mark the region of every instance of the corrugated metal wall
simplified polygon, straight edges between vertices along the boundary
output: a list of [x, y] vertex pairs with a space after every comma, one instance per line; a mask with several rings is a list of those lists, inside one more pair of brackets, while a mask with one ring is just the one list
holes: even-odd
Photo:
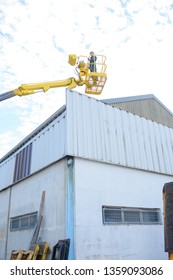
[[16, 147], [14, 153], [11, 152], [11, 155], [0, 164], [0, 190], [12, 184], [13, 182], [15, 163], [16, 154], [26, 147], [28, 144], [32, 143], [32, 147], [31, 164], [30, 175], [34, 172], [63, 157], [66, 153], [66, 111], [62, 110], [64, 111], [59, 115], [57, 111], [57, 117], [54, 117], [54, 120], [50, 121], [47, 121], [47, 124], [43, 125], [43, 128], [38, 128], [38, 131], [34, 131], [33, 136], [28, 137], [28, 142], [25, 138], [26, 143], [22, 145], [22, 141], [20, 144], [18, 150]]
[[112, 104], [113, 107], [119, 108], [121, 109], [146, 118], [157, 122], [158, 123], [162, 123], [162, 124], [167, 126], [173, 128], [173, 117], [170, 112], [167, 111], [156, 99], [152, 98], [136, 100], [131, 101], [127, 101], [115, 103]]
[[115, 108], [100, 101], [82, 94], [73, 91], [67, 90], [67, 109], [60, 110], [55, 113], [54, 117], [48, 120], [31, 135], [24, 139], [17, 148], [15, 146], [14, 151], [10, 151], [1, 163], [0, 172], [0, 190], [13, 183], [15, 160], [16, 154], [32, 141], [31, 173], [32, 173], [67, 155], [71, 155], [120, 165], [135, 168], [167, 174], [173, 175], [173, 129], [119, 109]]
[[78, 93], [72, 93], [67, 89], [67, 132], [68, 138], [67, 153], [71, 155], [117, 164], [130, 167], [168, 174], [173, 174], [173, 129], [167, 127], [157, 123], [127, 112], [105, 104], [100, 101]]
[[65, 136], [66, 126], [65, 113], [64, 113], [56, 119], [43, 130], [32, 140], [33, 144], [31, 169], [31, 173], [32, 173], [61, 158], [66, 154], [66, 140]]
[[10, 185], [13, 181], [14, 172], [15, 160], [15, 155], [14, 155], [10, 157], [6, 160], [0, 165], [0, 190]]

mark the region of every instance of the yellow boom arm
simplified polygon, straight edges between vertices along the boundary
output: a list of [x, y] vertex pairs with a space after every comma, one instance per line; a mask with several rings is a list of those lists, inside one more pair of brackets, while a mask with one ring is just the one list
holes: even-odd
[[15, 95], [22, 96], [33, 94], [37, 92], [37, 91], [41, 91], [45, 92], [52, 88], [61, 87], [67, 87], [71, 89], [77, 86], [80, 82], [81, 81], [76, 80], [73, 78], [68, 78], [70, 79], [57, 81], [43, 82], [39, 83], [23, 84], [21, 86], [14, 90], [13, 91]]
[[102, 55], [97, 55], [97, 62], [94, 62], [97, 72], [90, 72], [90, 64], [87, 56], [81, 56], [77, 57], [73, 54], [71, 54], [68, 61], [71, 66], [76, 65], [76, 73], [78, 78], [71, 77], [65, 80], [54, 81], [44, 82], [37, 83], [23, 84], [16, 89], [13, 90], [0, 95], [0, 101], [10, 98], [14, 96], [24, 96], [28, 95], [33, 94], [39, 91], [45, 92], [51, 88], [66, 87], [71, 89], [77, 86], [81, 86], [85, 85], [85, 93], [90, 94], [101, 94], [107, 78], [106, 71], [106, 67], [105, 60], [106, 62], [106, 57]]

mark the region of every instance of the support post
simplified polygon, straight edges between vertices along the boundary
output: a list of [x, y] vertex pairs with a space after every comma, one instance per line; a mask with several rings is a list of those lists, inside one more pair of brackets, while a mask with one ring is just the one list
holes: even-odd
[[74, 161], [73, 157], [67, 157], [66, 164], [66, 238], [69, 239], [70, 239], [69, 258], [67, 259], [72, 260], [74, 260]]

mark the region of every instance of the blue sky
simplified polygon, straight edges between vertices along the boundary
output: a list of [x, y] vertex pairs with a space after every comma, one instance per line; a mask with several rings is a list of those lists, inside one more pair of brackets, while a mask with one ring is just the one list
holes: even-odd
[[[0, 0], [0, 69], [1, 73], [0, 77], [1, 93], [17, 88], [20, 84], [27, 83], [65, 79], [74, 75], [74, 68], [68, 64], [68, 54], [73, 53], [80, 55], [88, 55], [91, 50], [107, 56], [107, 71], [108, 79], [102, 94], [95, 98], [104, 99], [135, 95], [154, 94], [169, 110], [173, 111], [173, 81], [172, 77], [173, 69], [173, 0], [126, 0], [65, 0], [61, 1], [55, 0]], [[16, 97], [0, 103], [0, 141], [1, 145], [0, 158], [11, 149], [20, 141], [65, 103], [65, 89], [61, 89], [51, 90], [44, 94], [40, 93], [22, 98]], [[76, 88], [78, 92], [83, 92], [83, 88]]]

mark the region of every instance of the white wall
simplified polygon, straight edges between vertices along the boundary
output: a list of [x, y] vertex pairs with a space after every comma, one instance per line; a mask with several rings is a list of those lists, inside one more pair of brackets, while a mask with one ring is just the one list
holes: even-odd
[[[98, 162], [75, 158], [74, 171], [74, 226], [75, 242], [74, 247], [75, 259], [167, 259], [167, 253], [164, 253], [164, 240], [162, 208], [162, 189], [164, 184], [173, 180], [171, 176], [164, 175], [138, 170]], [[39, 209], [42, 191], [46, 191], [44, 215], [40, 236], [42, 241], [46, 241], [50, 244], [51, 248], [61, 239], [66, 238], [66, 170], [66, 161], [62, 160], [15, 185], [12, 189], [11, 198], [10, 217], [21, 215], [36, 211]], [[161, 209], [162, 225], [103, 225], [102, 220], [102, 205], [115, 206], [157, 208]], [[31, 240], [33, 230], [8, 231], [7, 255], [5, 252], [5, 247], [7, 223], [7, 216], [9, 203], [9, 189], [0, 192], [0, 259], [4, 259], [5, 254], [9, 260], [12, 250], [17, 249], [27, 249]]]
[[[75, 228], [76, 232], [75, 239], [75, 249], [76, 259], [139, 259], [167, 259], [167, 255], [164, 251], [163, 216], [162, 199], [162, 191], [163, 185], [167, 182], [172, 181], [172, 177], [144, 171], [138, 170], [107, 164], [79, 159], [75, 159]], [[103, 225], [102, 220], [102, 205], [113, 206], [161, 208], [161, 215], [162, 225]]]
[[[39, 210], [42, 193], [45, 189], [46, 192], [44, 208], [44, 212], [42, 224], [40, 232], [41, 241], [47, 241], [51, 247], [57, 243], [59, 239], [65, 239], [65, 180], [65, 160], [63, 160], [28, 178], [13, 186], [11, 194], [11, 198], [10, 217], [13, 217], [26, 214], [37, 211]], [[12, 250], [17, 250], [21, 249], [25, 250], [28, 249], [33, 233], [33, 229], [13, 231], [8, 230], [8, 235], [7, 258], [9, 260]], [[8, 197], [8, 193], [4, 202], [7, 202], [4, 208], [4, 218], [7, 214]], [[3, 250], [4, 252], [4, 237], [0, 239]], [[4, 219], [3, 225], [1, 222], [0, 228], [0, 232], [2, 235], [2, 226], [6, 224]], [[0, 249], [1, 253], [0, 258], [4, 260], [4, 253]], [[5, 190], [3, 196], [1, 192], [0, 198], [5, 195]], [[1, 215], [3, 215], [3, 212], [0, 211]]]

